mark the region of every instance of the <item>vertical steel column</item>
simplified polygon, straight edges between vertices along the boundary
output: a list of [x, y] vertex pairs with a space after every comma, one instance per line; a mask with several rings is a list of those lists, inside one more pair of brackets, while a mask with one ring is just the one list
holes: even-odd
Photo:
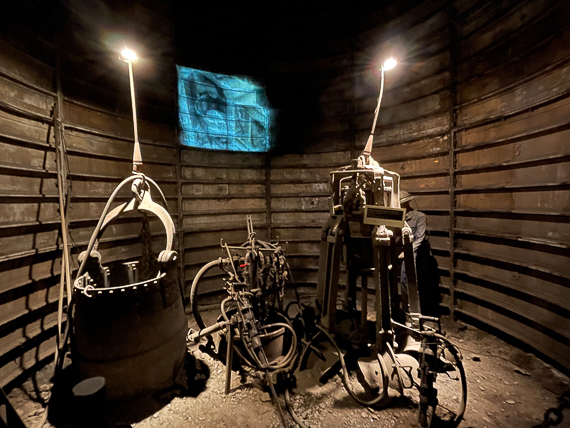
[[231, 389], [231, 378], [233, 362], [234, 344], [233, 328], [231, 324], [226, 326], [227, 331], [226, 334], [227, 347], [226, 350], [226, 371], [225, 390], [225, 394], [228, 395]]
[[367, 319], [368, 309], [368, 280], [367, 273], [363, 271], [361, 278], [361, 324], [360, 326], [361, 332], [366, 332], [368, 323]]
[[449, 244], [450, 258], [450, 314], [453, 320], [455, 316], [455, 271], [455, 238], [454, 233], [456, 225], [455, 210], [456, 202], [455, 189], [456, 183], [455, 168], [456, 164], [455, 147], [455, 135], [457, 118], [456, 111], [457, 98], [456, 77], [456, 37], [453, 4], [453, 0], [450, 0], [448, 7], [448, 20], [450, 65], [449, 69], [450, 75], [450, 85], [449, 89], [450, 95], [449, 118], [449, 134], [448, 139], [449, 143], [449, 184], [450, 188], [449, 229], [450, 246]]

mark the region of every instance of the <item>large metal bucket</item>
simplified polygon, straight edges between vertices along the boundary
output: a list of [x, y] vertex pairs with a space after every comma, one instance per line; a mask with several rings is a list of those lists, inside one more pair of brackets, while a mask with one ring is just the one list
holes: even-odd
[[[75, 334], [74, 347], [74, 357], [81, 379], [97, 376], [103, 376], [107, 382], [107, 398], [112, 401], [121, 401], [158, 392], [184, 383], [186, 348], [185, 337], [188, 329], [179, 287], [174, 269], [169, 269], [149, 280], [131, 283], [124, 286], [107, 288], [75, 287], [74, 296], [76, 307], [74, 323]], [[121, 266], [126, 270], [132, 270], [132, 266]], [[113, 277], [123, 276], [114, 272]]]
[[[187, 324], [177, 278], [177, 254], [172, 249], [175, 228], [172, 219], [165, 208], [167, 199], [154, 181], [140, 173], [135, 173], [119, 184], [110, 197], [93, 232], [87, 248], [79, 257], [81, 262], [75, 282], [73, 300], [75, 304], [73, 354], [81, 379], [99, 376], [106, 378], [107, 398], [112, 401], [122, 401], [159, 392], [172, 387], [178, 383], [184, 385]], [[155, 214], [164, 225], [166, 233], [166, 248], [159, 255], [156, 261], [157, 273], [151, 278], [146, 270], [140, 277], [135, 263], [112, 265], [109, 269], [101, 267], [101, 256], [96, 250], [100, 239], [107, 226], [124, 213], [133, 211]], [[132, 199], [111, 209], [111, 205], [119, 191], [129, 185], [133, 195]], [[164, 207], [154, 202], [149, 194], [152, 185], [161, 197]], [[145, 257], [145, 266], [150, 269], [150, 261]]]

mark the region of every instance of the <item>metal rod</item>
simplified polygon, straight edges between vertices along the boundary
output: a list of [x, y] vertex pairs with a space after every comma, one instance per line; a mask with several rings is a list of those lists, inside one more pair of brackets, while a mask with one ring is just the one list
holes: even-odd
[[138, 137], [137, 118], [135, 96], [134, 81], [132, 61], [127, 61], [128, 65], [130, 85], [133, 118], [134, 138], [133, 165], [133, 172], [139, 172], [139, 166], [143, 164], [139, 141]]
[[372, 127], [371, 129], [371, 133], [369, 137], [365, 147], [362, 153], [364, 156], [368, 156], [371, 154], [373, 142], [373, 138], [376, 126], [380, 108], [383, 94], [384, 86], [384, 78], [385, 74], [384, 72], [384, 68], [382, 65], [381, 70], [381, 80], [380, 89], [377, 106], [375, 110], [375, 114]]
[[222, 321], [203, 329], [197, 332], [195, 332], [188, 337], [188, 341], [193, 343], [197, 343], [201, 338], [209, 336], [225, 328], [229, 328], [230, 322], [226, 321]]
[[227, 325], [227, 333], [226, 338], [227, 344], [226, 367], [226, 371], [225, 394], [229, 394], [231, 387], [231, 376], [233, 361], [234, 339], [233, 333], [233, 329], [231, 325]]
[[373, 123], [371, 130], [371, 135], [374, 135], [380, 108], [383, 95], [384, 88], [384, 84], [385, 76], [384, 68], [382, 65], [381, 70], [381, 80], [380, 89], [377, 106], [375, 110], [375, 115]]
[[[268, 369], [265, 373], [266, 375], [266, 379], [268, 384], [270, 388], [271, 394], [276, 407], [277, 407], [278, 413], [284, 428], [288, 427], [281, 405], [279, 402], [277, 393], [276, 393], [271, 375]], [[264, 364], [267, 364], [267, 360], [265, 354], [262, 349], [262, 355], [264, 360]]]
[[361, 280], [361, 328], [364, 332], [367, 327], [368, 303], [368, 279], [366, 273], [362, 273]]

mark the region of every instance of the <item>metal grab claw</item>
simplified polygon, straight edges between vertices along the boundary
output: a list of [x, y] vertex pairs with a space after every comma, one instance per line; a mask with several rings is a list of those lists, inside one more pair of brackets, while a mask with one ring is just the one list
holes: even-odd
[[[161, 251], [158, 257], [159, 262], [167, 263], [175, 260], [177, 256], [176, 252], [172, 251], [172, 245], [175, 232], [175, 226], [168, 212], [164, 207], [153, 201], [150, 192], [150, 188], [146, 182], [146, 177], [142, 176], [141, 178], [137, 178], [132, 184], [131, 189], [134, 195], [130, 201], [119, 205], [113, 209], [105, 216], [97, 238], [97, 243], [99, 238], [103, 233], [109, 224], [122, 214], [136, 210], [141, 212], [152, 213], [160, 219], [165, 228], [167, 241], [165, 250]], [[142, 188], [144, 186], [147, 188]]]
[[[161, 252], [158, 257], [158, 261], [164, 263], [174, 262], [177, 257], [177, 253], [172, 250], [173, 237], [175, 232], [175, 228], [172, 220], [166, 209], [153, 201], [150, 195], [150, 184], [154, 185], [166, 207], [166, 199], [159, 186], [153, 180], [141, 173], [136, 173], [122, 181], [115, 189], [107, 202], [97, 225], [92, 234], [86, 249], [82, 254], [92, 254], [92, 252], [97, 250], [99, 240], [108, 225], [123, 213], [135, 210], [153, 213], [161, 220], [165, 228], [167, 238], [166, 249]], [[111, 210], [109, 208], [122, 188], [131, 183], [131, 190], [135, 196], [128, 202], [123, 203]], [[80, 279], [84, 273], [89, 257], [80, 255], [80, 264], [74, 284], [77, 286]]]

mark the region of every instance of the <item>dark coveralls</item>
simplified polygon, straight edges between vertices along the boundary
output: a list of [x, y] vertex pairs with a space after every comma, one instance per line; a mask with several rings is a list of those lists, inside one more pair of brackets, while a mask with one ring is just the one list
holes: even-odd
[[[439, 305], [440, 299], [439, 284], [440, 278], [436, 259], [432, 255], [427, 232], [427, 218], [425, 214], [417, 210], [413, 210], [406, 213], [405, 219], [412, 230], [414, 258], [416, 265], [416, 270], [418, 287], [418, 291], [422, 313], [425, 315], [435, 316], [439, 316]], [[401, 278], [403, 293], [408, 294], [408, 283], [405, 268], [405, 263], [402, 263]]]
[[[418, 249], [423, 242], [430, 239], [426, 236], [427, 222], [427, 216], [423, 213], [416, 210], [406, 212], [405, 219], [412, 230], [413, 240], [414, 259], [417, 264], [417, 253]], [[405, 264], [403, 261], [401, 269], [401, 283], [407, 295], [408, 285], [405, 269]], [[417, 273], [418, 277], [419, 273]]]

